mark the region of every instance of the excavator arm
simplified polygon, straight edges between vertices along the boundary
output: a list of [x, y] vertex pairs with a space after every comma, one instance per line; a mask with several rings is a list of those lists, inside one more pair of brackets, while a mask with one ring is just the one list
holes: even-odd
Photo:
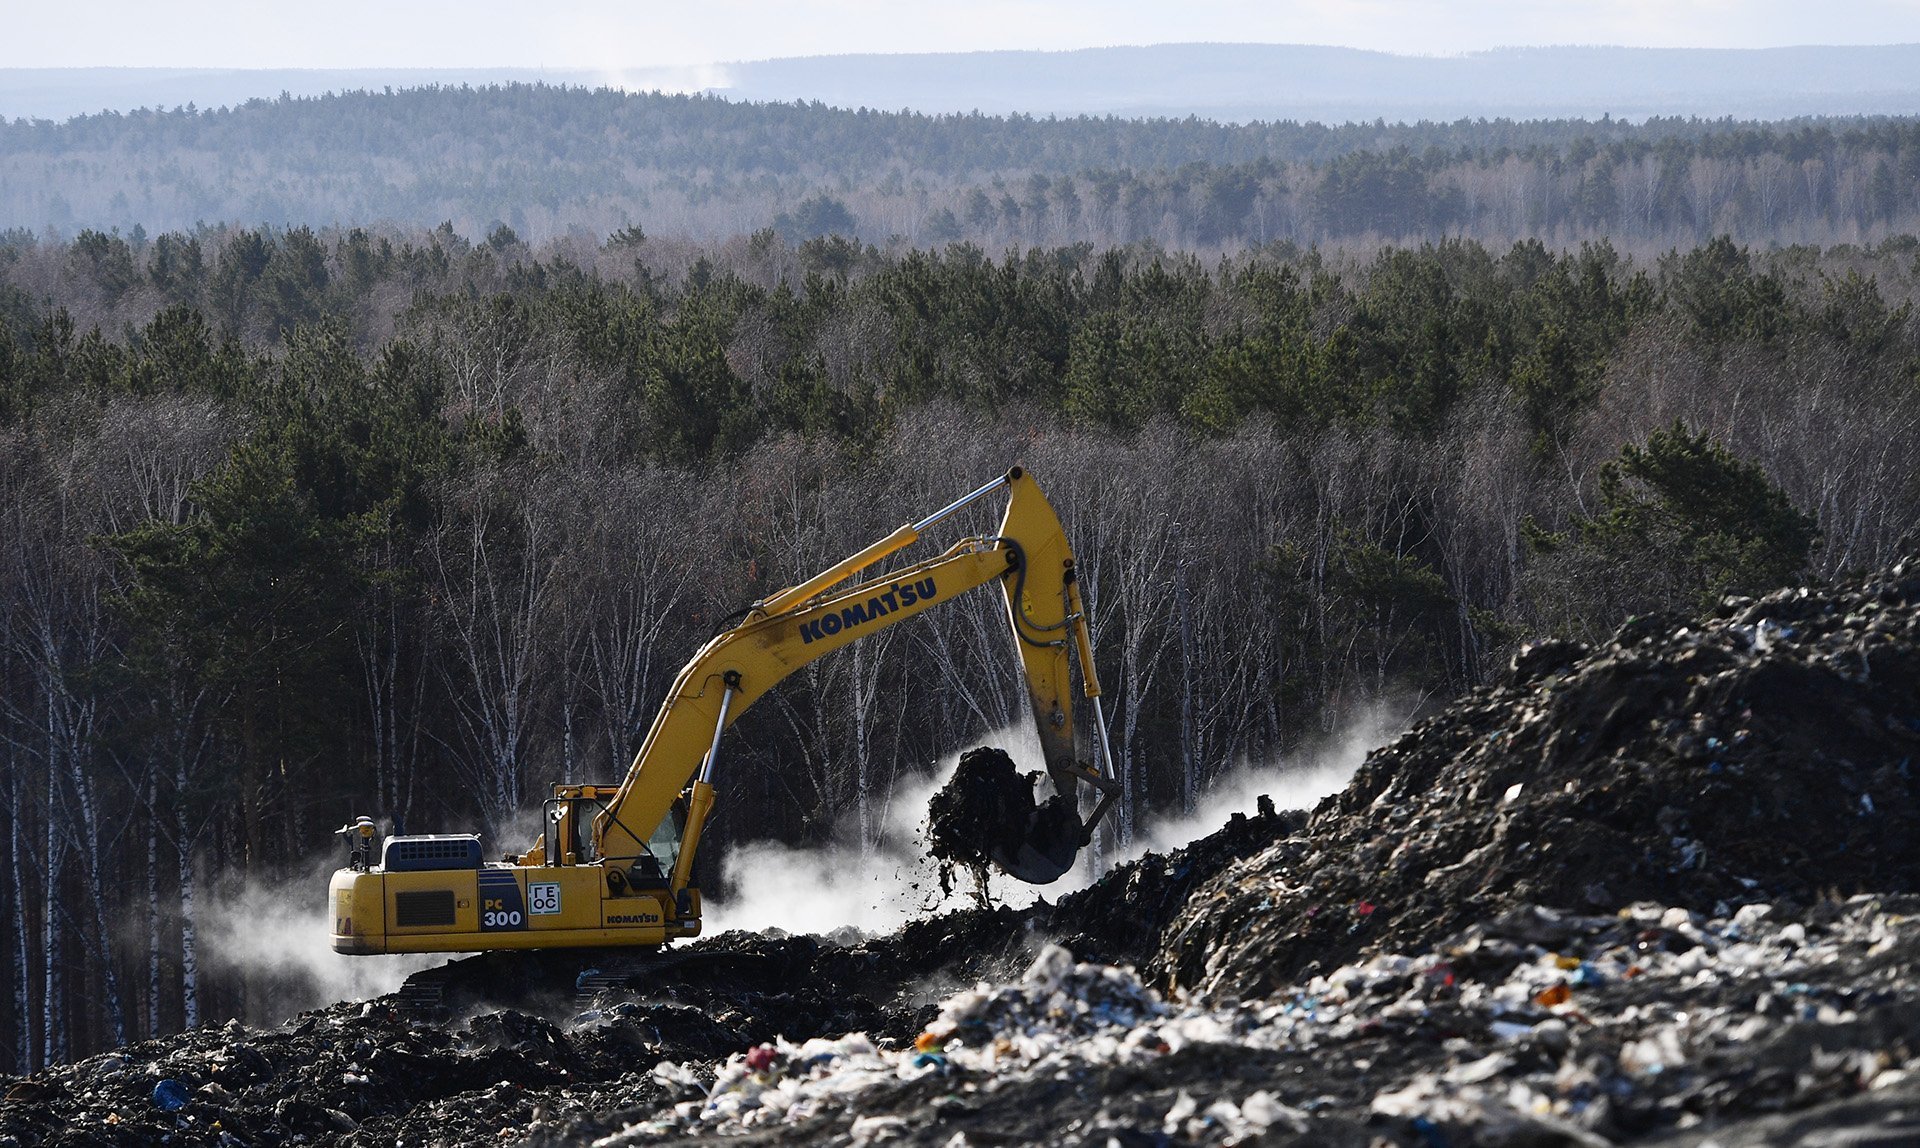
[[[1089, 830], [1112, 800], [1111, 767], [1099, 771], [1075, 761], [1069, 652], [1080, 656], [1084, 694], [1098, 708], [1100, 691], [1072, 555], [1057, 515], [1032, 478], [1019, 467], [917, 523], [909, 524], [804, 582], [751, 606], [745, 621], [708, 642], [681, 671], [621, 786], [593, 820], [596, 856], [612, 867], [650, 856], [646, 844], [684, 793], [687, 813], [670, 883], [675, 890], [684, 888], [714, 792], [713, 779], [721, 733], [772, 687], [817, 658], [998, 579], [1001, 584], [1047, 769], [1062, 793], [1085, 781], [1106, 798], [1088, 824]], [[943, 553], [880, 576], [848, 583], [885, 558], [915, 543], [928, 528], [973, 502], [1003, 489], [1008, 492], [1008, 504], [996, 535], [963, 539]], [[521, 863], [543, 862], [544, 839]], [[1059, 874], [1032, 871], [1018, 875], [1045, 882]], [[1103, 727], [1097, 749], [1107, 762]]]

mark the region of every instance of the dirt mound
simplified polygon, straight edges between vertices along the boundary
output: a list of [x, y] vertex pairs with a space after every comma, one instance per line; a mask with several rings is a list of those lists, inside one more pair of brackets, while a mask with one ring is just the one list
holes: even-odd
[[1524, 649], [1505, 683], [1475, 692], [1371, 756], [1345, 791], [1321, 803], [1306, 830], [1223, 872], [1185, 907], [1157, 958], [1165, 983], [1218, 998], [1260, 996], [1305, 975], [1381, 950], [1414, 951], [1522, 904], [1604, 913], [1641, 900], [1722, 916], [1745, 902], [1807, 903], [1825, 891], [1903, 893], [1920, 889], [1920, 819], [1911, 767], [1920, 746], [1920, 567], [1910, 562], [1863, 586], [1839, 592], [1782, 591], [1759, 601], [1730, 600], [1705, 623], [1666, 617], [1636, 619], [1598, 651], [1558, 641]]

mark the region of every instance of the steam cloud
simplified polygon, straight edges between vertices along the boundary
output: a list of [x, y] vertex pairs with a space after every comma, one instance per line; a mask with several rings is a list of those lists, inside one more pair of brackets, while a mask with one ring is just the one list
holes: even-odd
[[[393, 954], [350, 956], [332, 951], [328, 880], [344, 856], [331, 850], [315, 859], [306, 874], [281, 881], [216, 884], [205, 899], [199, 923], [199, 958], [204, 969], [229, 977], [242, 977], [247, 987], [244, 1020], [254, 1024], [274, 1024], [294, 1014], [336, 1002], [367, 999], [396, 991], [413, 972], [439, 965], [462, 954]], [[493, 834], [482, 833], [485, 855], [498, 856], [504, 848], [523, 849], [538, 840], [544, 823], [542, 807], [519, 810]]]
[[710, 63], [697, 65], [633, 68], [613, 66], [599, 69], [596, 78], [601, 84], [625, 92], [658, 92], [666, 94], [695, 94], [734, 87], [734, 81], [731, 70], [722, 64]]
[[[941, 905], [937, 871], [924, 854], [924, 823], [929, 800], [953, 775], [962, 751], [942, 757], [931, 774], [897, 784], [891, 795], [879, 797], [886, 805], [879, 841], [864, 852], [859, 846], [857, 823], [853, 814], [834, 827], [833, 841], [825, 846], [795, 847], [776, 842], [751, 842], [734, 846], [726, 855], [723, 888], [702, 904], [708, 931], [782, 929], [790, 932], [823, 933], [850, 926], [868, 933], [888, 931]], [[1023, 770], [1044, 768], [1038, 738], [1030, 728], [1014, 727], [984, 740], [1005, 750]]]
[[244, 977], [248, 988], [245, 1021], [256, 1025], [275, 1024], [298, 1012], [336, 1002], [364, 999], [395, 991], [410, 973], [445, 962], [447, 954], [348, 956], [332, 951], [328, 880], [338, 859], [329, 857], [307, 875], [282, 882], [219, 886], [211, 890], [200, 920], [198, 950], [202, 965], [211, 972]]
[[[703, 907], [709, 931], [769, 929], [823, 934], [849, 926], [867, 933], [888, 932], [917, 916], [967, 903], [967, 891], [958, 887], [951, 898], [941, 898], [935, 868], [924, 854], [922, 831], [929, 798], [953, 775], [960, 753], [943, 758], [931, 775], [896, 787], [879, 843], [862, 852], [852, 823], [837, 825], [831, 844], [796, 848], [771, 841], [737, 845], [728, 852], [722, 888], [709, 894]], [[1147, 853], [1176, 849], [1221, 827], [1235, 813], [1253, 814], [1260, 796], [1270, 796], [1279, 810], [1308, 808], [1345, 786], [1366, 755], [1405, 728], [1407, 708], [1380, 705], [1367, 710], [1332, 737], [1312, 749], [1268, 763], [1246, 763], [1218, 777], [1198, 799], [1193, 813], [1137, 825], [1134, 838], [1126, 849], [1106, 854], [1100, 873], [1083, 864], [1052, 885], [1037, 888], [995, 874], [989, 889], [996, 900], [1021, 907], [1043, 896], [1051, 900], [1089, 886], [1107, 869]], [[1007, 751], [1023, 770], [1042, 768], [1039, 746], [1030, 728], [1018, 727], [982, 739]]]
[[1323, 798], [1344, 788], [1368, 754], [1396, 737], [1406, 727], [1411, 708], [1382, 704], [1367, 708], [1335, 734], [1303, 752], [1268, 763], [1244, 763], [1214, 779], [1212, 786], [1198, 797], [1193, 814], [1163, 818], [1139, 828], [1131, 845], [1110, 861], [1117, 865], [1146, 854], [1179, 848], [1222, 827], [1234, 813], [1254, 815], [1260, 796], [1270, 796], [1277, 810], [1311, 809]]

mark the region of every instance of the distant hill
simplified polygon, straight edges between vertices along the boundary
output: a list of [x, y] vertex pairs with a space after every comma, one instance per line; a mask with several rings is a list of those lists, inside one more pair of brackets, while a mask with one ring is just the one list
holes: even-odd
[[711, 93], [742, 101], [815, 101], [846, 108], [1039, 115], [1193, 116], [1229, 121], [1312, 120], [1326, 123], [1510, 118], [1694, 116], [1773, 119], [1812, 115], [1920, 113], [1920, 45], [1717, 50], [1592, 47], [1511, 48], [1446, 57], [1413, 57], [1343, 48], [1290, 45], [1179, 44], [1056, 52], [1002, 52], [832, 56], [737, 62], [696, 69], [637, 68], [625, 71], [550, 69], [0, 69], [0, 117], [61, 119], [104, 110], [232, 106], [251, 99], [355, 90], [542, 82], [554, 85]]
[[1356, 237], [1613, 239], [1656, 250], [1726, 232], [1753, 243], [1856, 243], [1920, 229], [1920, 117], [1850, 117], [1773, 121], [1681, 119], [1511, 120], [1331, 127], [1278, 120], [1232, 126], [1202, 119], [930, 115], [524, 84], [249, 100], [236, 108], [92, 114], [64, 121], [0, 121], [0, 249], [10, 228], [68, 235], [85, 228], [147, 234], [216, 225], [433, 227], [443, 221], [470, 238], [490, 235], [502, 224], [529, 241], [582, 234], [597, 238], [637, 224], [652, 236], [712, 241], [771, 228], [793, 242], [833, 232], [877, 243], [1019, 245], [1151, 243], [1199, 250]]
[[85, 114], [64, 120], [0, 120], [0, 259], [14, 230], [50, 236], [119, 229], [131, 237], [234, 225], [431, 228], [447, 222], [461, 235], [539, 242], [562, 236], [597, 240], [635, 226], [654, 238], [714, 242], [771, 230], [793, 244], [832, 233], [878, 244], [1020, 246], [1153, 242], [1171, 250], [1224, 251], [1279, 242], [1543, 238], [1562, 245], [1605, 236], [1636, 251], [1663, 250], [1725, 233], [1749, 243], [1862, 243], [1920, 230], [1920, 115], [1857, 115], [1776, 120], [1677, 116], [1426, 120], [1409, 124], [1268, 119], [1233, 124], [1199, 117], [1046, 116], [853, 110], [823, 103], [625, 91], [549, 82], [464, 83], [445, 73], [396, 74], [390, 91], [379, 73], [354, 73], [360, 85], [341, 94], [297, 95]]
[[191, 106], [204, 109], [241, 105], [252, 99], [270, 99], [281, 95], [316, 96], [332, 92], [419, 87], [440, 84], [493, 85], [526, 82], [604, 86], [608, 81], [596, 75], [527, 69], [363, 69], [98, 68], [0, 68], [0, 119], [64, 120], [77, 116], [149, 108], [168, 109]]
[[1449, 120], [1465, 117], [1514, 118], [1691, 116], [1772, 119], [1808, 115], [1907, 114], [1920, 111], [1920, 45], [1722, 50], [1678, 50], [1607, 47], [1512, 48], [1448, 57], [1414, 57], [1342, 48], [1287, 45], [1188, 44], [1058, 51], [796, 58], [727, 66], [726, 96], [743, 99], [817, 99], [834, 106], [1001, 113], [1195, 116], [1232, 121], [1289, 119], [1327, 122]]

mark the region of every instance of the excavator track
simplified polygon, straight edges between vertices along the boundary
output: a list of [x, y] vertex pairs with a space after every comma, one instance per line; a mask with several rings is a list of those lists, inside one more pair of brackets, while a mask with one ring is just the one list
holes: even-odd
[[615, 988], [645, 992], [651, 985], [686, 974], [745, 968], [765, 963], [759, 954], [710, 949], [677, 948], [668, 950], [582, 949], [555, 951], [503, 951], [483, 953], [412, 974], [385, 1002], [405, 1017], [440, 1023], [459, 1013], [491, 1008], [536, 1008], [547, 1011], [563, 1004], [573, 1013], [588, 1010], [602, 993]]

